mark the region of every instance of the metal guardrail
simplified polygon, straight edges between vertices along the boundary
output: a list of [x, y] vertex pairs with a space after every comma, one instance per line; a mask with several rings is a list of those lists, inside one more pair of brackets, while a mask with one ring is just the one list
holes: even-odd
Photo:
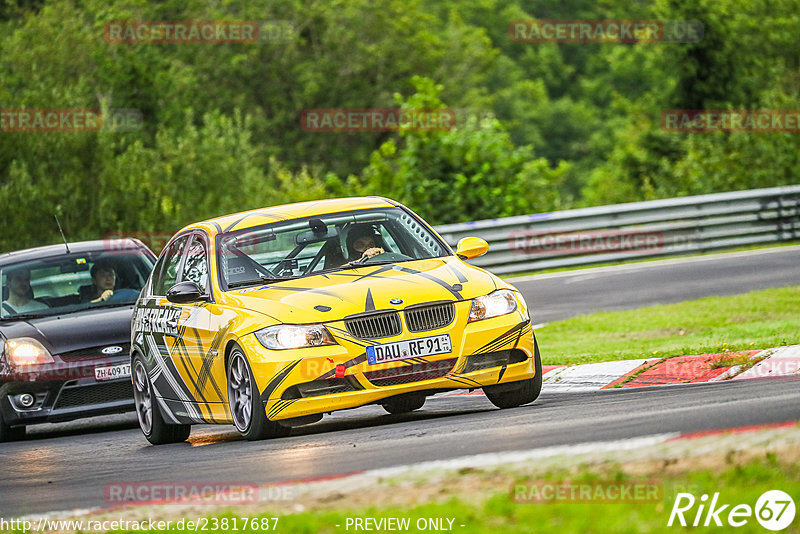
[[489, 243], [489, 253], [470, 262], [498, 274], [520, 273], [546, 269], [628, 261], [639, 259], [698, 253], [744, 246], [800, 240], [800, 186], [770, 188], [603, 206], [438, 226], [435, 230], [454, 248], [461, 238], [471, 236], [483, 238]]

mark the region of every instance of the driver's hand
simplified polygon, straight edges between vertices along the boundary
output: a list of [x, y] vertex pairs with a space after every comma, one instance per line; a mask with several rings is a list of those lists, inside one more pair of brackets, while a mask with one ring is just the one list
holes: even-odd
[[385, 250], [381, 248], [375, 247], [365, 250], [362, 256], [362, 260], [371, 258], [379, 254], [385, 253]]
[[112, 295], [113, 297], [113, 290], [108, 289], [110, 290], [106, 290], [96, 299], [91, 301], [91, 302], [96, 303], [108, 300]]

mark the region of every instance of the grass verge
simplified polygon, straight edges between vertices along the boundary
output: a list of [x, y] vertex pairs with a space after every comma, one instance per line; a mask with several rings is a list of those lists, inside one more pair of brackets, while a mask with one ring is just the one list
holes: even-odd
[[[485, 533], [574, 532], [631, 533], [685, 531], [678, 526], [667, 527], [678, 493], [692, 493], [696, 504], [683, 515], [691, 531], [703, 495], [711, 497], [718, 492], [717, 506], [729, 505], [719, 516], [723, 526], [710, 526], [713, 531], [728, 532], [727, 515], [735, 505], [745, 504], [754, 510], [759, 497], [767, 491], [778, 489], [797, 499], [800, 494], [800, 468], [797, 444], [774, 448], [755, 447], [744, 450], [721, 450], [690, 458], [662, 457], [631, 463], [606, 462], [542, 468], [534, 465], [509, 466], [505, 468], [463, 469], [438, 479], [421, 479], [403, 484], [391, 483], [395, 490], [389, 494], [380, 490], [365, 505], [362, 493], [325, 497], [305, 509], [294, 512], [261, 510], [244, 514], [231, 510], [208, 516], [207, 525], [226, 525], [229, 531], [236, 521], [241, 532], [264, 532], [262, 528], [250, 529], [249, 525], [267, 519], [271, 531], [304, 534], [331, 534], [364, 531], [353, 527], [355, 519], [370, 519], [371, 530], [382, 531], [376, 527], [383, 518], [405, 521], [408, 527], [394, 530], [410, 532], [442, 531], [475, 534]], [[649, 499], [615, 497], [608, 486], [642, 484], [658, 486], [658, 494]], [[563, 497], [537, 503], [515, 502], [514, 496], [535, 494], [531, 487], [567, 487]], [[569, 500], [570, 489], [585, 487], [606, 488], [583, 502]], [[766, 532], [755, 517], [751, 515], [737, 532]], [[782, 533], [800, 533], [799, 516]], [[702, 530], [708, 507], [706, 502], [698, 528]], [[396, 499], [401, 490], [406, 495], [415, 494], [416, 498]], [[380, 496], [387, 498], [387, 502], [375, 504]], [[244, 516], [248, 518], [248, 527], [242, 528]]]
[[800, 300], [800, 285], [785, 288], [769, 289], [728, 297], [711, 297], [674, 304], [654, 306], [635, 310], [591, 314], [551, 323], [536, 331], [544, 364], [572, 364], [652, 357], [660, 358], [696, 354], [732, 352], [742, 350], [761, 349], [800, 343], [800, 315], [797, 311]]

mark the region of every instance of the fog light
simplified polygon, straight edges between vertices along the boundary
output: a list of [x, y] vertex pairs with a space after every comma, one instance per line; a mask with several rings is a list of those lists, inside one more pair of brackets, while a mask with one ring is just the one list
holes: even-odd
[[29, 408], [33, 406], [35, 402], [35, 399], [33, 395], [29, 393], [25, 393], [17, 396], [17, 400], [20, 405], [24, 408]]

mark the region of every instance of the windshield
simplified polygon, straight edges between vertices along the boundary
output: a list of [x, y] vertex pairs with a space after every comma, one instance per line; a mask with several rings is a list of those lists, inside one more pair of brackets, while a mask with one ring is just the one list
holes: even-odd
[[0, 280], [3, 294], [0, 306], [0, 319], [9, 319], [63, 314], [91, 308], [129, 305], [135, 302], [153, 266], [151, 258], [140, 249], [129, 248], [112, 251], [105, 250], [93, 252], [66, 254], [0, 266]]
[[299, 219], [256, 227], [221, 235], [217, 238], [222, 288], [234, 288], [261, 282], [295, 278], [329, 271], [379, 263], [391, 263], [440, 257], [451, 254], [444, 244], [414, 216], [399, 208], [387, 208], [346, 212]]

